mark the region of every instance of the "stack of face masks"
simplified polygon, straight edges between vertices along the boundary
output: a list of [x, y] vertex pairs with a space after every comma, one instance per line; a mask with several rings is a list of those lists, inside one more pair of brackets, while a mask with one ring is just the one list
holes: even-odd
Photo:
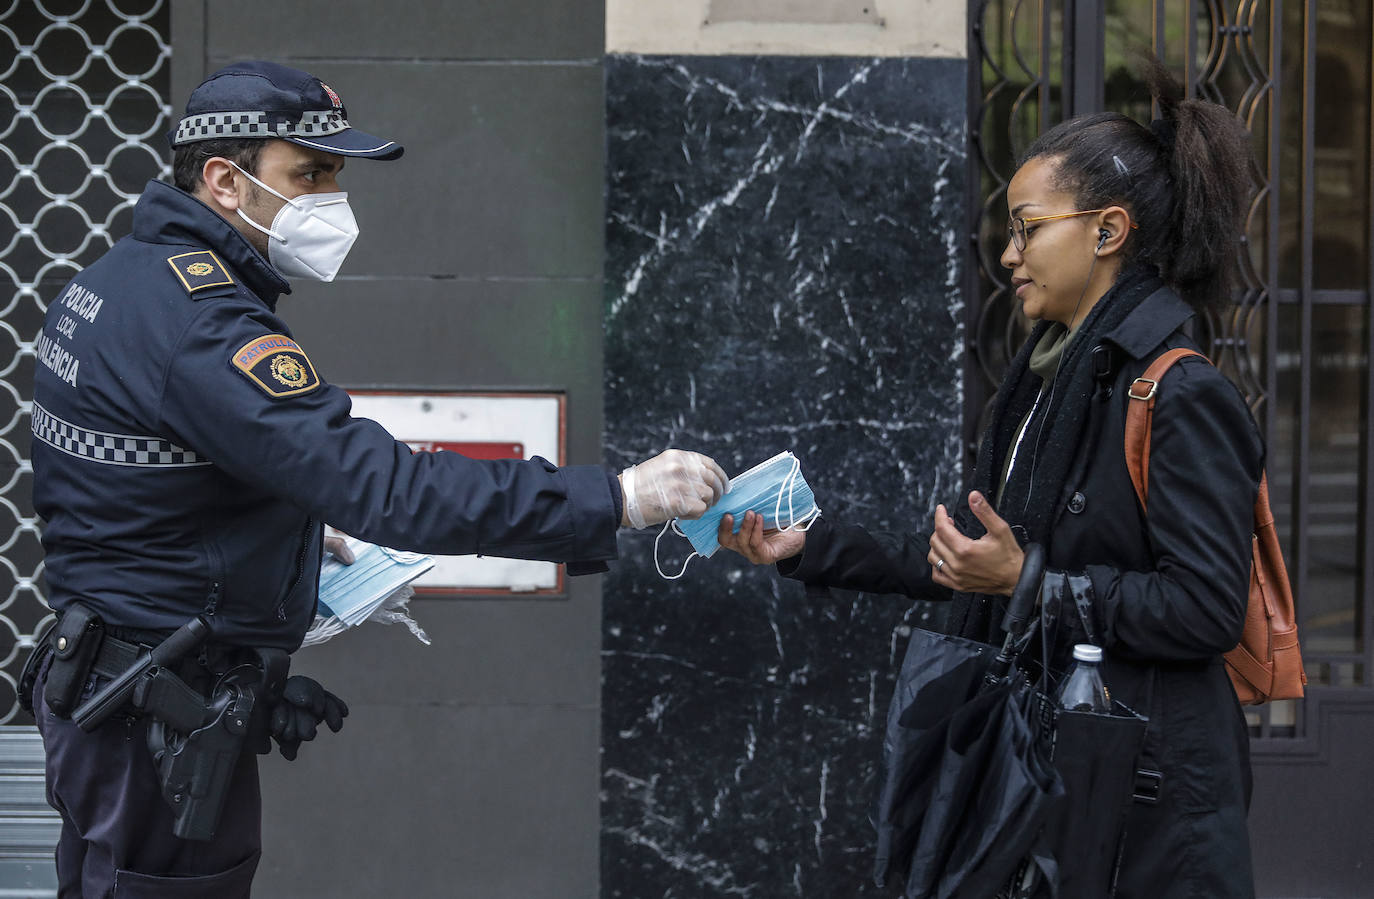
[[709, 558], [720, 548], [717, 536], [722, 516], [728, 513], [734, 517], [733, 530], [737, 534], [742, 526], [744, 512], [753, 511], [763, 516], [765, 529], [806, 529], [822, 512], [816, 505], [813, 492], [800, 472], [800, 463], [792, 453], [785, 451], [730, 479], [730, 490], [698, 520], [675, 520], [666, 524], [655, 543], [655, 563], [661, 576], [670, 580], [683, 576], [692, 556], [685, 561], [682, 570], [676, 575], [665, 574], [658, 561], [658, 543], [669, 526], [691, 542], [696, 555]]
[[434, 560], [428, 555], [398, 551], [349, 537], [347, 542], [355, 557], [354, 563], [346, 565], [330, 557], [322, 562], [319, 586], [319, 603], [350, 626], [355, 626], [368, 618], [370, 614], [388, 595], [421, 575], [434, 566]]

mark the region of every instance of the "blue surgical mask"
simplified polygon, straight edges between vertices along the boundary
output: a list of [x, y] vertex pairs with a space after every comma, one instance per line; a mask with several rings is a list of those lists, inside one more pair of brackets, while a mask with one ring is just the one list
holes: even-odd
[[351, 625], [365, 619], [381, 600], [433, 566], [433, 559], [427, 555], [399, 551], [350, 538], [348, 544], [355, 554], [355, 561], [348, 566], [327, 556], [321, 567], [319, 602], [331, 612]]
[[[737, 534], [742, 526], [744, 512], [753, 511], [762, 515], [765, 529], [789, 530], [806, 530], [822, 512], [816, 505], [813, 492], [801, 474], [800, 463], [792, 453], [785, 451], [730, 479], [730, 489], [698, 519], [669, 521], [655, 543], [655, 563], [661, 576], [670, 580], [682, 577], [692, 556], [712, 557], [719, 547], [717, 536], [722, 516], [729, 513], [734, 519], [733, 531]], [[677, 575], [665, 574], [658, 562], [658, 543], [669, 527], [689, 540], [694, 550]]]

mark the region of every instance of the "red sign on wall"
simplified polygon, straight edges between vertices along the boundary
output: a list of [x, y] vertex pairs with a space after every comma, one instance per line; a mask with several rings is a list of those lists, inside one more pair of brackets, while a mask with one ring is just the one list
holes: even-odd
[[452, 451], [473, 459], [525, 459], [524, 444], [507, 442], [438, 441], [410, 440], [398, 437], [414, 451], [419, 452]]
[[[564, 411], [565, 397], [560, 394], [490, 393], [437, 391], [405, 393], [383, 390], [351, 390], [354, 416], [375, 420], [414, 452], [451, 451], [475, 460], [528, 459], [536, 455], [560, 465], [566, 464]], [[551, 562], [472, 555], [460, 556], [436, 555], [435, 567], [414, 582], [416, 591], [425, 594], [556, 594], [564, 591], [563, 568]]]

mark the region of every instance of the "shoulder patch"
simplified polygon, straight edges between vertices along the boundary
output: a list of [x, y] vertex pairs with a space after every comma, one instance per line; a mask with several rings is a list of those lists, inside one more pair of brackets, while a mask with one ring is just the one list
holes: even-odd
[[320, 385], [319, 379], [304, 351], [292, 339], [280, 334], [269, 334], [252, 340], [237, 351], [231, 361], [232, 365], [270, 396], [285, 397], [310, 392]]
[[234, 285], [234, 281], [218, 258], [210, 251], [204, 250], [175, 255], [167, 259], [168, 263], [188, 293], [193, 295], [198, 291], [213, 287]]

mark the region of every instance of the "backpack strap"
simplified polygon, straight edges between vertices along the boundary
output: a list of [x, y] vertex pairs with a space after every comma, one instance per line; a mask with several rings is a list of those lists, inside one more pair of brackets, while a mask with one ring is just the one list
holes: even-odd
[[1129, 400], [1125, 429], [1125, 453], [1128, 470], [1142, 509], [1146, 508], [1148, 489], [1148, 469], [1153, 411], [1159, 383], [1169, 368], [1182, 359], [1191, 356], [1206, 358], [1202, 353], [1188, 348], [1177, 348], [1166, 351], [1152, 362], [1142, 376], [1133, 381], [1128, 390]]
[[[1268, 498], [1267, 477], [1262, 469], [1255, 505], [1251, 573], [1244, 624], [1239, 645], [1224, 654], [1227, 672], [1241, 704], [1258, 704], [1274, 699], [1302, 698], [1307, 680], [1301, 659], [1293, 597]], [[1124, 443], [1127, 467], [1143, 512], [1146, 508], [1152, 416], [1158, 385], [1169, 368], [1184, 357], [1203, 355], [1195, 350], [1180, 348], [1167, 351], [1151, 363], [1143, 375], [1130, 385]]]

